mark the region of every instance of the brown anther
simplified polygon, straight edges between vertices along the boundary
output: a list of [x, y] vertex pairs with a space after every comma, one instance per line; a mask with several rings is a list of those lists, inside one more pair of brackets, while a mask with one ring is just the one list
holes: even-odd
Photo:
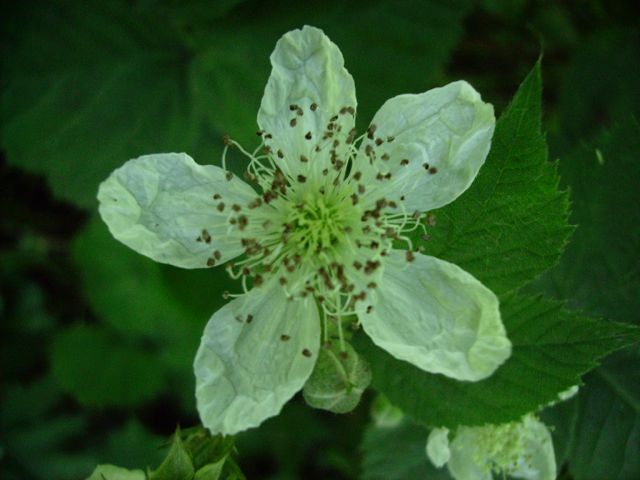
[[306, 178], [305, 176], [300, 174], [300, 175], [297, 176], [297, 181], [300, 183], [305, 183], [307, 179]]
[[227, 181], [231, 181], [233, 177], [233, 173], [229, 171], [228, 171], [225, 173], [225, 177]]
[[290, 338], [290, 336], [286, 334], [282, 334], [280, 337], [280, 340], [283, 341], [288, 341]]
[[389, 155], [385, 153], [386, 154], [383, 154], [380, 158], [384, 161], [388, 161], [390, 157], [389, 156]]
[[359, 199], [358, 195], [354, 193], [354, 194], [351, 195], [352, 204], [355, 205], [358, 203], [358, 199]]
[[265, 139], [272, 139], [273, 137], [273, 135], [269, 133], [266, 133], [264, 136]]
[[438, 171], [436, 167], [430, 167], [428, 171], [430, 175], [436, 174]]
[[369, 314], [373, 311], [373, 306], [369, 305], [368, 307], [367, 305], [366, 313]]
[[369, 126], [367, 130], [367, 137], [372, 140], [374, 139], [374, 134], [376, 130], [376, 125], [373, 125], [373, 124]]
[[291, 111], [295, 111], [298, 107], [298, 106], [294, 104], [290, 104], [292, 105], [289, 105], [289, 110]]
[[217, 200], [221, 199], [221, 195], [216, 193], [217, 194], [214, 194], [212, 198], [215, 200]]
[[405, 166], [407, 166], [409, 164], [409, 160], [405, 158], [400, 161], [400, 165]]
[[252, 314], [248, 314], [245, 321], [246, 321], [247, 324], [251, 323], [253, 319], [254, 318]]
[[311, 351], [308, 349], [306, 348], [302, 350], [302, 354], [306, 357], [311, 357], [312, 355]]
[[415, 256], [413, 252], [414, 251], [408, 250], [406, 252], [406, 259], [408, 262], [412, 262], [415, 260]]
[[221, 258], [221, 252], [217, 250], [216, 249], [213, 253], [213, 258], [216, 260], [220, 260]]
[[394, 141], [395, 137], [393, 136], [388, 136], [387, 138], [387, 142], [391, 142]]
[[233, 211], [237, 212], [241, 211], [241, 206], [237, 204], [233, 204], [231, 207]]
[[215, 259], [211, 258], [208, 258], [206, 264], [208, 267], [212, 267], [215, 266], [216, 263]]
[[231, 146], [232, 144], [232, 142], [230, 136], [225, 134], [223, 137], [223, 144], [226, 146]]
[[377, 284], [374, 282], [370, 282], [367, 284], [367, 288], [373, 289], [377, 287]]
[[316, 111], [318, 107], [317, 103], [313, 102], [310, 106], [311, 111]]
[[362, 195], [365, 193], [365, 189], [364, 185], [360, 184], [358, 186], [358, 192], [361, 196]]
[[308, 131], [305, 135], [305, 139], [310, 140], [312, 139], [312, 135], [310, 131]]
[[380, 138], [376, 138], [375, 142], [376, 146], [381, 146], [384, 141]]
[[279, 280], [279, 284], [281, 285], [285, 285], [287, 283], [287, 279], [284, 277], [280, 277]]
[[261, 136], [263, 135], [263, 131], [258, 130], [257, 133], [256, 131], [257, 136]]
[[300, 157], [300, 161], [303, 163], [307, 163], [309, 160], [305, 155], [301, 155]]
[[353, 178], [355, 181], [359, 181], [360, 180], [362, 176], [362, 172], [358, 171], [356, 171], [353, 176]]
[[283, 154], [282, 150], [278, 149], [280, 150], [277, 150], [277, 154], [278, 158], [284, 158], [284, 154]]
[[225, 207], [225, 206], [224, 202], [219, 202], [221, 203], [218, 203], [217, 207], [216, 207], [219, 212], [223, 212]]
[[295, 127], [297, 123], [297, 119], [295, 117], [290, 120], [290, 125], [291, 127]]

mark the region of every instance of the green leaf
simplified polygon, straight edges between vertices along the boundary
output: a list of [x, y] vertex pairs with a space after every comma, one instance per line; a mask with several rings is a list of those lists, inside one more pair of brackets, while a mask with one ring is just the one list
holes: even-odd
[[195, 473], [191, 456], [185, 447], [182, 441], [179, 428], [174, 435], [171, 447], [165, 459], [159, 467], [148, 475], [149, 480], [192, 480]]
[[362, 480], [404, 480], [415, 479], [446, 480], [450, 479], [446, 469], [436, 469], [428, 460], [425, 449], [428, 431], [406, 419], [395, 427], [377, 427], [370, 424], [365, 431], [361, 448], [363, 457], [362, 464]]
[[[637, 153], [640, 149], [640, 126], [636, 120], [629, 119], [608, 132], [598, 135], [590, 145], [581, 145], [563, 158], [560, 167], [564, 179], [571, 188], [575, 199], [572, 220], [579, 225], [575, 235], [559, 265], [542, 278], [535, 287], [559, 297], [567, 297], [572, 305], [621, 321], [640, 323], [639, 311], [640, 265], [637, 260], [637, 253], [640, 249], [640, 234], [637, 226], [640, 222], [640, 192], [637, 187], [640, 165], [637, 161]], [[640, 394], [637, 390], [640, 360], [637, 353], [618, 356], [588, 377], [586, 386], [581, 389], [578, 400], [568, 413], [565, 406], [558, 406], [547, 413], [559, 433], [557, 445], [569, 463], [570, 471], [577, 480], [599, 478], [623, 479], [640, 477], [640, 466], [636, 452], [640, 450]]]
[[303, 395], [307, 404], [315, 408], [326, 410], [336, 413], [346, 413], [352, 411], [359, 404], [362, 394], [371, 382], [371, 370], [365, 359], [358, 355], [351, 345], [345, 342], [343, 351], [340, 347], [340, 342], [333, 342], [328, 345], [324, 345], [320, 350], [318, 359], [312, 373], [303, 388]]
[[577, 417], [574, 425], [571, 446], [568, 457], [569, 469], [576, 480], [600, 479], [623, 480], [637, 478], [640, 474], [640, 387], [640, 356], [632, 359], [623, 357], [595, 371], [587, 380], [588, 390], [577, 399]]
[[215, 137], [204, 120], [203, 111], [206, 106], [192, 89], [193, 79], [190, 65], [196, 55], [188, 49], [177, 27], [158, 10], [139, 4], [134, 6], [122, 1], [91, 3], [63, 1], [32, 8], [13, 42], [4, 75], [7, 80], [0, 103], [2, 126], [0, 137], [10, 163], [34, 172], [45, 173], [56, 196], [85, 207], [93, 207], [98, 184], [115, 168], [128, 159], [144, 153], [187, 150], [202, 162], [211, 161], [215, 152]]
[[512, 357], [488, 379], [478, 382], [459, 382], [440, 375], [429, 374], [394, 358], [375, 346], [362, 335], [357, 336], [356, 348], [370, 361], [373, 374], [373, 386], [387, 396], [391, 402], [420, 423], [430, 426], [443, 426], [454, 428], [458, 425], [474, 425], [512, 421], [554, 400], [559, 392], [581, 382], [580, 376], [596, 366], [599, 358], [640, 339], [640, 330], [632, 326], [588, 318], [563, 309], [560, 303], [535, 297], [513, 296], [501, 303], [503, 320], [513, 347]]
[[425, 242], [416, 237], [415, 242], [423, 245], [427, 254], [450, 261], [471, 273], [499, 296], [518, 289], [557, 262], [562, 252], [571, 230], [567, 223], [568, 209], [568, 194], [558, 190], [558, 177], [555, 166], [547, 161], [547, 146], [541, 131], [541, 78], [539, 62], [522, 83], [508, 108], [501, 115], [497, 123], [489, 156], [473, 184], [459, 199], [433, 213], [428, 226], [430, 240]]
[[215, 480], [219, 479], [222, 473], [223, 469], [226, 459], [222, 459], [215, 463], [211, 463], [200, 468], [195, 474], [194, 480]]
[[52, 369], [54, 376], [62, 388], [73, 395], [84, 405], [97, 407], [116, 406], [135, 406], [152, 399], [164, 386], [163, 372], [158, 369], [153, 357], [141, 349], [118, 340], [99, 327], [78, 325], [61, 332], [53, 341], [51, 352]]

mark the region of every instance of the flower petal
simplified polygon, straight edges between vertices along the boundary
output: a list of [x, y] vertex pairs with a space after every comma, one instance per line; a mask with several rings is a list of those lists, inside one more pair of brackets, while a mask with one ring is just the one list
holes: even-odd
[[378, 180], [393, 199], [404, 196], [404, 204], [407, 211], [426, 211], [438, 208], [452, 202], [466, 190], [475, 178], [489, 151], [495, 123], [492, 105], [482, 102], [480, 95], [467, 82], [458, 81], [442, 87], [430, 90], [424, 93], [399, 95], [387, 101], [374, 116], [368, 135], [362, 143], [358, 156], [358, 165], [374, 164], [373, 173], [392, 173], [391, 179]]
[[100, 186], [98, 194], [100, 214], [114, 237], [134, 250], [157, 261], [185, 268], [199, 268], [221, 263], [240, 254], [243, 250], [237, 237], [227, 236], [229, 208], [222, 213], [215, 207], [220, 203], [213, 198], [214, 194], [221, 195], [223, 201], [230, 205], [234, 203], [246, 203], [257, 195], [252, 188], [236, 177], [226, 180], [224, 171], [218, 167], [209, 165], [203, 166], [196, 164], [192, 158], [183, 153], [168, 153], [143, 156], [129, 161], [110, 175]]
[[439, 468], [443, 467], [449, 460], [450, 456], [450, 448], [448, 436], [450, 431], [446, 428], [434, 428], [430, 433], [427, 440], [426, 451], [428, 457], [435, 466]]
[[511, 344], [507, 337], [500, 316], [498, 299], [493, 293], [472, 276], [455, 265], [432, 257], [416, 254], [413, 262], [406, 262], [403, 252], [395, 250], [389, 254], [373, 308], [370, 312], [358, 315], [364, 329], [374, 342], [397, 358], [407, 361], [424, 370], [445, 375], [460, 380], [476, 381], [487, 377], [510, 356]]
[[266, 419], [278, 414], [284, 404], [298, 391], [302, 388], [312, 371], [318, 355], [320, 338], [320, 323], [316, 303], [310, 298], [289, 300], [276, 281], [253, 290], [246, 295], [232, 301], [216, 312], [206, 326], [194, 365], [196, 380], [196, 396], [198, 409], [202, 423], [213, 433], [232, 434], [257, 426]]
[[517, 468], [510, 473], [513, 477], [529, 480], [554, 480], [556, 477], [556, 465], [554, 449], [551, 435], [546, 425], [532, 415], [526, 415], [523, 420], [524, 425], [523, 427], [525, 447], [524, 447], [526, 454], [521, 458]]
[[[299, 30], [290, 31], [279, 40], [271, 56], [272, 72], [267, 84], [258, 114], [258, 123], [263, 132], [264, 141], [275, 153], [280, 152], [275, 159], [285, 174], [292, 176], [317, 170], [316, 174], [330, 166], [331, 150], [335, 148], [338, 157], [343, 158], [348, 146], [344, 143], [355, 123], [356, 96], [353, 78], [344, 67], [344, 59], [338, 47], [319, 29], [306, 26]], [[336, 139], [341, 144], [336, 147], [332, 146]]]
[[477, 433], [477, 429], [466, 427], [458, 430], [451, 444], [451, 454], [447, 466], [450, 474], [456, 480], [492, 480], [493, 476], [491, 472], [490, 459], [481, 457], [478, 452], [478, 448], [481, 442], [487, 439], [480, 439]]

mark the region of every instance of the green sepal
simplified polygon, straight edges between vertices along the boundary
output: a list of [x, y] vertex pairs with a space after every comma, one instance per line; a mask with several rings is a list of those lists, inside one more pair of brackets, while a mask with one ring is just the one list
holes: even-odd
[[327, 342], [320, 350], [318, 359], [314, 369], [303, 390], [304, 399], [311, 407], [330, 411], [334, 413], [346, 413], [352, 411], [358, 404], [364, 391], [371, 382], [371, 371], [369, 365], [363, 357], [359, 356], [350, 344], [344, 342], [344, 348], [341, 348], [339, 342]]
[[195, 473], [192, 458], [185, 446], [181, 438], [179, 427], [174, 434], [171, 447], [165, 459], [157, 469], [148, 473], [148, 480], [192, 480]]

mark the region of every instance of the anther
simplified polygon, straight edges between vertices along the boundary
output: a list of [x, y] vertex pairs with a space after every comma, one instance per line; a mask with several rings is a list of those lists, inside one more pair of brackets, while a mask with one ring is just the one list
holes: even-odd
[[307, 182], [306, 181], [306, 177], [303, 175], [298, 175], [297, 178], [298, 182], [303, 183]]
[[409, 160], [405, 158], [400, 161], [400, 165], [405, 166], [409, 164]]
[[286, 334], [282, 334], [280, 337], [280, 340], [283, 341], [288, 341], [290, 338], [290, 336]]
[[302, 354], [306, 357], [311, 357], [312, 355], [311, 351], [309, 349], [305, 348], [304, 350], [303, 348]]
[[217, 206], [217, 210], [220, 212], [223, 212], [225, 207], [225, 206], [224, 202], [220, 202]]
[[230, 136], [226, 134], [223, 137], [223, 144], [226, 146], [232, 146], [232, 142]]
[[290, 125], [291, 127], [295, 127], [297, 123], [297, 119], [295, 117], [290, 120]]
[[217, 200], [221, 199], [221, 195], [216, 193], [217, 194], [214, 194], [212, 198], [215, 200]]
[[225, 175], [226, 180], [228, 181], [232, 180], [233, 176], [233, 173], [229, 171], [227, 171]]
[[305, 135], [305, 139], [310, 140], [311, 140], [312, 136], [311, 132], [309, 130]]
[[316, 111], [318, 107], [317, 103], [313, 102], [310, 106], [310, 108], [312, 111]]
[[428, 173], [432, 175], [437, 173], [438, 171], [436, 167], [431, 167], [430, 169], [429, 167]]

